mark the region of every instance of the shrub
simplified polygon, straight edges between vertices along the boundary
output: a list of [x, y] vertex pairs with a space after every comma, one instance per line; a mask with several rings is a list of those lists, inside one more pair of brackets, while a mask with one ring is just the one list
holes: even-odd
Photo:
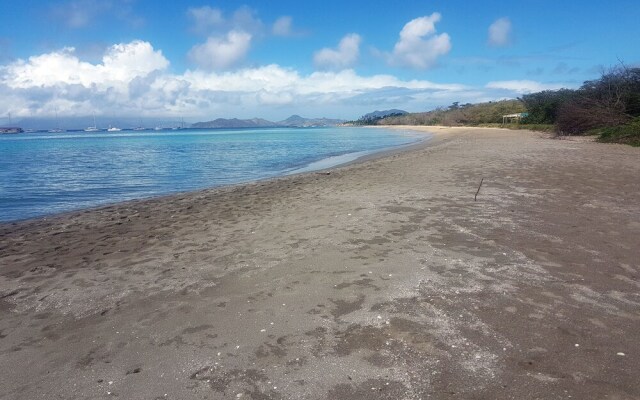
[[622, 143], [634, 146], [640, 146], [640, 117], [638, 117], [626, 124], [614, 127], [604, 128], [600, 133], [598, 141], [608, 143]]
[[629, 69], [622, 66], [603, 73], [600, 79], [585, 82], [575, 94], [561, 104], [558, 110], [556, 122], [558, 132], [566, 134], [581, 134], [595, 128], [612, 127], [625, 124], [630, 121], [632, 117], [640, 115], [640, 68]]

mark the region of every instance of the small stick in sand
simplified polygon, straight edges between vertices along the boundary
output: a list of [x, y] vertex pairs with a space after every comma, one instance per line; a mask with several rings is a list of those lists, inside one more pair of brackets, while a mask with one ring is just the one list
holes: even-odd
[[474, 201], [477, 201], [477, 195], [478, 195], [483, 182], [484, 178], [482, 178], [480, 184], [474, 197]]

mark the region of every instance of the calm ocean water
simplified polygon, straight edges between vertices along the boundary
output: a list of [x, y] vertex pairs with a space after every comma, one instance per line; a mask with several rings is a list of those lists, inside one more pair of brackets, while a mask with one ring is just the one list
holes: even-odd
[[360, 156], [387, 148], [413, 143], [425, 137], [414, 133], [362, 128], [286, 128], [274, 129], [149, 131], [43, 133], [26, 133], [14, 135], [0, 135], [0, 221], [13, 221], [128, 200], [213, 187], [320, 169], [350, 161]]

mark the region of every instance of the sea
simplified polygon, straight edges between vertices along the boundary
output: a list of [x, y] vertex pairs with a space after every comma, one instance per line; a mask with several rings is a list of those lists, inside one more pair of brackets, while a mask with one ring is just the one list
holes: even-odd
[[323, 127], [317, 128], [205, 129], [187, 129], [167, 131], [75, 132], [51, 133], [41, 132], [0, 135], [0, 222], [6, 222], [22, 220], [131, 200], [216, 187], [323, 169], [353, 161], [365, 155], [414, 143], [425, 139], [425, 135], [417, 132], [356, 127]]

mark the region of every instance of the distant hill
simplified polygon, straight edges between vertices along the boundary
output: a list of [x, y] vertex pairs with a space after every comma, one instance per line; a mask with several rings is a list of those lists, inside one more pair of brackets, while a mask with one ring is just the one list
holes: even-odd
[[502, 122], [502, 116], [508, 114], [521, 113], [526, 111], [524, 104], [519, 100], [503, 100], [499, 101], [471, 104], [464, 104], [454, 103], [447, 108], [441, 107], [431, 111], [419, 113], [408, 113], [398, 116], [390, 116], [374, 121], [374, 124], [385, 125], [445, 125], [450, 126], [469, 125], [471, 126], [476, 125]]
[[399, 116], [403, 115], [408, 114], [408, 112], [403, 110], [395, 109], [391, 109], [389, 110], [379, 111], [377, 110], [373, 112], [364, 115], [359, 119], [364, 120], [381, 119], [390, 116]]
[[368, 113], [362, 116], [357, 120], [353, 121], [349, 121], [348, 124], [359, 125], [374, 125], [378, 123], [382, 120], [386, 118], [393, 117], [401, 117], [410, 114], [406, 111], [397, 109], [391, 109], [389, 110], [377, 110], [373, 112]]
[[277, 125], [270, 121], [263, 119], [258, 118], [248, 119], [239, 119], [235, 118], [229, 119], [220, 118], [210, 121], [202, 122], [198, 122], [191, 125], [192, 128], [245, 128], [268, 127], [272, 127]]
[[301, 127], [324, 126], [334, 126], [343, 122], [343, 120], [323, 118], [305, 118], [298, 115], [293, 115], [282, 121], [274, 122], [259, 118], [247, 119], [236, 119], [238, 118], [228, 119], [220, 118], [210, 121], [198, 122], [191, 125], [192, 128], [248, 128], [271, 127]]
[[337, 119], [319, 118], [305, 118], [298, 115], [293, 115], [283, 121], [279, 121], [277, 124], [281, 126], [296, 127], [324, 126], [334, 126], [340, 124], [345, 121]]

